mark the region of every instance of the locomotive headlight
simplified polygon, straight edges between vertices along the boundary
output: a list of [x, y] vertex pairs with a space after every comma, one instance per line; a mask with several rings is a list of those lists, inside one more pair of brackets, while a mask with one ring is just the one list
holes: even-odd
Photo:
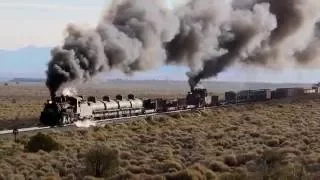
[[47, 103], [51, 104], [54, 102], [50, 101]]

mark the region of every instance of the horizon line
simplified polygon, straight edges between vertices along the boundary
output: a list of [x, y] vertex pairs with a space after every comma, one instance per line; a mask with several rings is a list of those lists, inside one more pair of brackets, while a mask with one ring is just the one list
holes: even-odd
[[[270, 84], [314, 84], [319, 82], [296, 82], [292, 81], [282, 82], [277, 82], [257, 81], [245, 81], [225, 80], [204, 80], [200, 82], [203, 83], [215, 83], [213, 82], [222, 83], [248, 83], [257, 84], [261, 83]], [[24, 82], [19, 82], [22, 83], [42, 83], [46, 81], [46, 79], [44, 78], [36, 78], [20, 77], [10, 78], [0, 77], [0, 82], [16, 82], [15, 80], [23, 79], [24, 80], [30, 80], [30, 82], [26, 81]], [[160, 79], [127, 79], [116, 78], [112, 79], [100, 80], [99, 81], [98, 83], [111, 81], [155, 81], [182, 82], [188, 82], [188, 80], [180, 80]], [[89, 81], [87, 82], [81, 84], [84, 84], [97, 83], [96, 81]], [[33, 80], [39, 80], [39, 82], [31, 82]], [[3, 80], [6, 79], [8, 80]]]

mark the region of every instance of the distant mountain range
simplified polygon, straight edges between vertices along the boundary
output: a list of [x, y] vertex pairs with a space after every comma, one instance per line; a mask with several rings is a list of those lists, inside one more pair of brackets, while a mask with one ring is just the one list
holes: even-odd
[[50, 59], [50, 54], [51, 48], [47, 47], [41, 47], [30, 46], [15, 50], [0, 50], [0, 79], [8, 79], [16, 77], [29, 77], [34, 78], [45, 77], [45, 72], [47, 64]]
[[13, 79], [12, 79], [8, 82], [12, 82], [27, 83], [42, 83], [46, 81], [45, 79], [37, 78], [15, 78]]
[[[27, 79], [40, 79], [45, 79], [46, 77], [45, 70], [46, 72], [48, 62], [50, 61], [51, 55], [51, 47], [44, 47], [28, 46], [23, 48], [14, 50], [6, 50], [0, 49], [0, 81], [9, 81], [14, 78], [20, 78], [24, 79], [23, 81]], [[180, 71], [184, 68], [170, 67], [166, 66], [158, 70], [139, 73], [135, 74], [135, 76], [127, 76], [120, 72], [119, 71], [111, 72], [101, 76], [103, 80], [104, 79], [115, 79], [119, 78], [128, 79], [183, 79], [186, 75], [182, 72], [178, 75], [176, 74], [177, 70]]]

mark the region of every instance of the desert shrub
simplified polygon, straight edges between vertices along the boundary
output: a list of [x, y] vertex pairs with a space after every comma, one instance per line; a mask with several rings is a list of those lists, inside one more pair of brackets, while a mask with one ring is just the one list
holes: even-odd
[[270, 146], [271, 147], [275, 147], [279, 145], [279, 140], [277, 139], [271, 139], [267, 141], [266, 140], [266, 145]]
[[129, 160], [132, 156], [133, 155], [129, 152], [122, 151], [124, 152], [120, 152], [120, 158], [125, 160]]
[[90, 174], [95, 176], [96, 177], [109, 177], [113, 175], [119, 170], [120, 164], [119, 156], [117, 151], [112, 149], [110, 149], [104, 146], [99, 146], [99, 145], [88, 151], [88, 152], [85, 156], [85, 161], [87, 170]]
[[29, 142], [25, 145], [25, 150], [29, 152], [37, 152], [40, 150], [42, 150], [48, 152], [56, 150], [58, 150], [61, 148], [60, 144], [57, 143], [51, 136], [40, 133], [38, 133], [38, 134], [30, 138]]
[[263, 174], [257, 174], [259, 175], [255, 177], [257, 178], [271, 180], [280, 180], [284, 179], [293, 180], [310, 180], [311, 178], [311, 176], [305, 171], [304, 166], [293, 166], [286, 165], [272, 169], [267, 172], [261, 173]]
[[208, 111], [200, 111], [201, 116], [206, 117], [208, 117], [210, 115]]
[[184, 170], [174, 173], [167, 174], [166, 176], [165, 176], [167, 180], [199, 180], [201, 179], [212, 180], [216, 179], [216, 177], [214, 173], [205, 167], [199, 164], [195, 164], [190, 167]]
[[204, 179], [203, 175], [199, 172], [192, 169], [188, 169], [188, 170], [181, 171], [176, 173], [168, 174], [166, 177], [167, 180], [189, 180], [200, 179]]
[[220, 174], [219, 180], [247, 180], [251, 179], [245, 174], [241, 173], [225, 173], [221, 175]]
[[137, 174], [145, 173], [145, 169], [142, 167], [133, 165], [129, 167], [128, 168], [127, 170], [132, 173]]
[[100, 126], [95, 126], [93, 129], [94, 132], [97, 132], [103, 129], [104, 128], [98, 127]]
[[138, 175], [136, 175], [130, 172], [125, 172], [114, 176], [109, 179], [111, 180], [139, 180], [139, 179]]
[[68, 174], [67, 176], [62, 178], [62, 180], [76, 180], [76, 176], [73, 174]]
[[162, 123], [167, 122], [169, 120], [169, 116], [165, 116], [161, 115], [163, 116], [157, 117], [155, 119], [156, 121]]
[[218, 132], [212, 133], [214, 132], [209, 132], [207, 136], [208, 139], [214, 139], [218, 140], [222, 138], [223, 138], [224, 134], [223, 132]]
[[29, 141], [29, 138], [26, 136], [22, 136], [21, 138], [17, 138], [16, 142], [23, 145], [27, 145]]
[[159, 169], [161, 169], [162, 172], [175, 172], [179, 171], [183, 169], [183, 166], [179, 163], [175, 161], [171, 160], [167, 160], [163, 161], [162, 163], [160, 163], [157, 165]]
[[272, 168], [275, 168], [277, 165], [281, 164], [285, 157], [283, 156], [285, 155], [277, 151], [273, 150], [267, 150], [265, 151], [264, 151], [261, 157], [260, 162], [261, 163], [265, 166], [267, 167], [264, 167], [268, 169]]
[[201, 173], [205, 179], [210, 180], [216, 179], [216, 176], [214, 172], [213, 172], [209, 169], [203, 165], [198, 163], [195, 164], [191, 166], [192, 169], [197, 171]]
[[170, 116], [170, 117], [174, 119], [181, 119], [182, 117], [181, 113], [173, 113], [168, 115]]
[[237, 155], [236, 159], [237, 158], [238, 165], [244, 165], [251, 161], [253, 161], [257, 160], [258, 157], [259, 156], [253, 153], [248, 153], [246, 154], [241, 154]]
[[150, 121], [152, 121], [154, 116], [147, 116], [145, 119], [147, 122]]
[[212, 171], [217, 172], [226, 172], [230, 170], [228, 166], [222, 162], [218, 161], [212, 161], [211, 163], [210, 161], [209, 167]]
[[224, 159], [225, 164], [227, 164], [229, 166], [237, 166], [238, 164], [237, 159], [235, 155], [227, 155], [229, 156], [225, 156]]

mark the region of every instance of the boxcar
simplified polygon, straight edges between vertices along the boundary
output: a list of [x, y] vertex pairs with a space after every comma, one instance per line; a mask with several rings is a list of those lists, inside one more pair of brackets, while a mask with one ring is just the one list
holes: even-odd
[[252, 91], [250, 90], [243, 90], [237, 93], [236, 101], [240, 103], [242, 102], [246, 102], [250, 101], [250, 95]]
[[257, 90], [251, 91], [250, 96], [250, 98], [248, 98], [252, 101], [263, 101], [270, 100], [271, 98], [271, 90], [269, 89], [260, 89], [262, 90]]
[[211, 96], [211, 106], [218, 106], [219, 104], [219, 96]]
[[237, 93], [233, 91], [227, 91], [229, 92], [225, 92], [225, 100], [226, 104], [231, 104], [236, 103]]
[[304, 94], [304, 89], [302, 88], [279, 88], [275, 90], [272, 94], [273, 97], [271, 98], [283, 98], [296, 96], [300, 96]]

